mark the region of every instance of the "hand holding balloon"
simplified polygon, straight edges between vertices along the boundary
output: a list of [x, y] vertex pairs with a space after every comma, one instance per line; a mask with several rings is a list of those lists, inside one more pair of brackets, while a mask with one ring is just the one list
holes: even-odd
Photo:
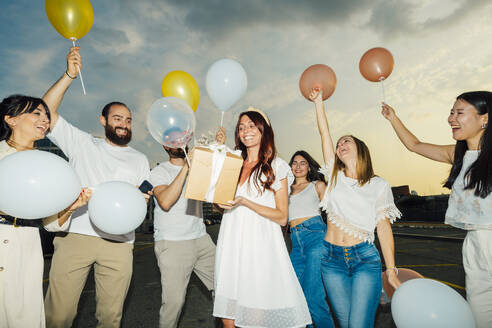
[[72, 79], [78, 76], [79, 71], [82, 67], [82, 59], [80, 53], [80, 47], [71, 47], [69, 52], [67, 56], [67, 73]]
[[389, 121], [391, 122], [396, 116], [395, 110], [390, 106], [387, 104], [383, 102], [382, 105], [382, 110], [381, 112], [384, 117]]
[[331, 68], [326, 65], [321, 64], [317, 64], [309, 67], [304, 71], [300, 78], [299, 83], [299, 87], [302, 94], [306, 99], [313, 101], [313, 99], [310, 99], [310, 95], [314, 89], [321, 90], [322, 92], [322, 100], [326, 100], [332, 95], [335, 90], [337, 81], [336, 76], [334, 72]]
[[79, 196], [70, 207], [67, 208], [67, 211], [74, 211], [79, 208], [87, 204], [90, 199], [92, 195], [92, 190], [89, 188], [83, 188]]
[[316, 103], [319, 103], [323, 101], [323, 90], [319, 88], [313, 88], [310, 94], [309, 95], [309, 100], [310, 100]]
[[224, 144], [226, 140], [226, 133], [225, 128], [220, 126], [217, 131], [216, 134], [216, 142], [218, 142], [220, 144]]

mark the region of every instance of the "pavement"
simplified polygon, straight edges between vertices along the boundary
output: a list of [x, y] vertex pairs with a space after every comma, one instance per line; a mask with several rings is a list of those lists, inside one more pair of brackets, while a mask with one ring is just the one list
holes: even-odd
[[[465, 297], [464, 280], [464, 273], [461, 257], [462, 240], [465, 234], [463, 231], [440, 224], [421, 222], [405, 222], [393, 225], [395, 239], [396, 259], [397, 266], [411, 269], [417, 271], [425, 277], [438, 280], [452, 287]], [[145, 328], [158, 327], [159, 312], [161, 297], [160, 275], [153, 250], [153, 235], [139, 233], [136, 237], [134, 252], [134, 270], [131, 286], [125, 304], [122, 322], [122, 328]], [[186, 302], [180, 319], [179, 328], [219, 327], [212, 316], [212, 297], [194, 273], [191, 278], [187, 293]], [[95, 293], [94, 280], [91, 272], [88, 278], [78, 306], [78, 314], [73, 326], [79, 328], [96, 326], [95, 311]], [[379, 307], [376, 318], [375, 327], [396, 327], [392, 319], [389, 303]], [[207, 226], [208, 232], [215, 242], [220, 226], [220, 224]], [[48, 256], [45, 260], [45, 290], [48, 283], [48, 274], [51, 260]], [[290, 243], [287, 239], [286, 243], [290, 248]]]

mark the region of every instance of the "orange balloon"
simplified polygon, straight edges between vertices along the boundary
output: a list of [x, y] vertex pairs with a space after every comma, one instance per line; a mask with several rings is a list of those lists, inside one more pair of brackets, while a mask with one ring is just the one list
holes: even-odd
[[335, 90], [337, 81], [336, 76], [334, 72], [329, 66], [322, 64], [316, 64], [307, 68], [302, 74], [299, 81], [299, 87], [302, 94], [306, 99], [310, 100], [309, 97], [310, 94], [314, 88], [318, 88], [322, 89], [323, 93], [323, 100], [327, 99], [332, 95]]
[[359, 64], [359, 68], [362, 75], [368, 80], [374, 82], [378, 82], [387, 78], [391, 73], [393, 69], [394, 65], [394, 59], [391, 53], [386, 49], [381, 47], [377, 47], [369, 50], [362, 56]]
[[[402, 283], [409, 280], [415, 279], [424, 278], [422, 275], [417, 272], [410, 269], [402, 268], [398, 268], [398, 278], [400, 281]], [[395, 291], [395, 289], [389, 284], [386, 272], [383, 272], [382, 276], [383, 286], [386, 293], [390, 299], [391, 299]]]

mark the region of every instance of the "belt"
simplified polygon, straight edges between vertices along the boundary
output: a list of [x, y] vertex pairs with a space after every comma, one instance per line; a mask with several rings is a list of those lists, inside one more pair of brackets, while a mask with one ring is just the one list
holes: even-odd
[[33, 220], [21, 219], [6, 215], [1, 215], [0, 218], [0, 224], [11, 225], [15, 227], [34, 227], [39, 228], [40, 224], [39, 220]]

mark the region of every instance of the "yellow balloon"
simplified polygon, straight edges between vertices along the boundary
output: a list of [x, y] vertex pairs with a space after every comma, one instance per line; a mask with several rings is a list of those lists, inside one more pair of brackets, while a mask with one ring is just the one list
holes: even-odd
[[185, 101], [189, 104], [193, 111], [196, 111], [199, 101], [199, 91], [197, 83], [191, 75], [183, 71], [172, 71], [165, 76], [162, 82], [161, 87], [163, 97], [176, 97], [181, 99]]
[[64, 37], [68, 39], [74, 39], [78, 40], [88, 33], [92, 26], [94, 18], [93, 8], [89, 0], [45, 0], [45, 9], [49, 20], [53, 27]]

